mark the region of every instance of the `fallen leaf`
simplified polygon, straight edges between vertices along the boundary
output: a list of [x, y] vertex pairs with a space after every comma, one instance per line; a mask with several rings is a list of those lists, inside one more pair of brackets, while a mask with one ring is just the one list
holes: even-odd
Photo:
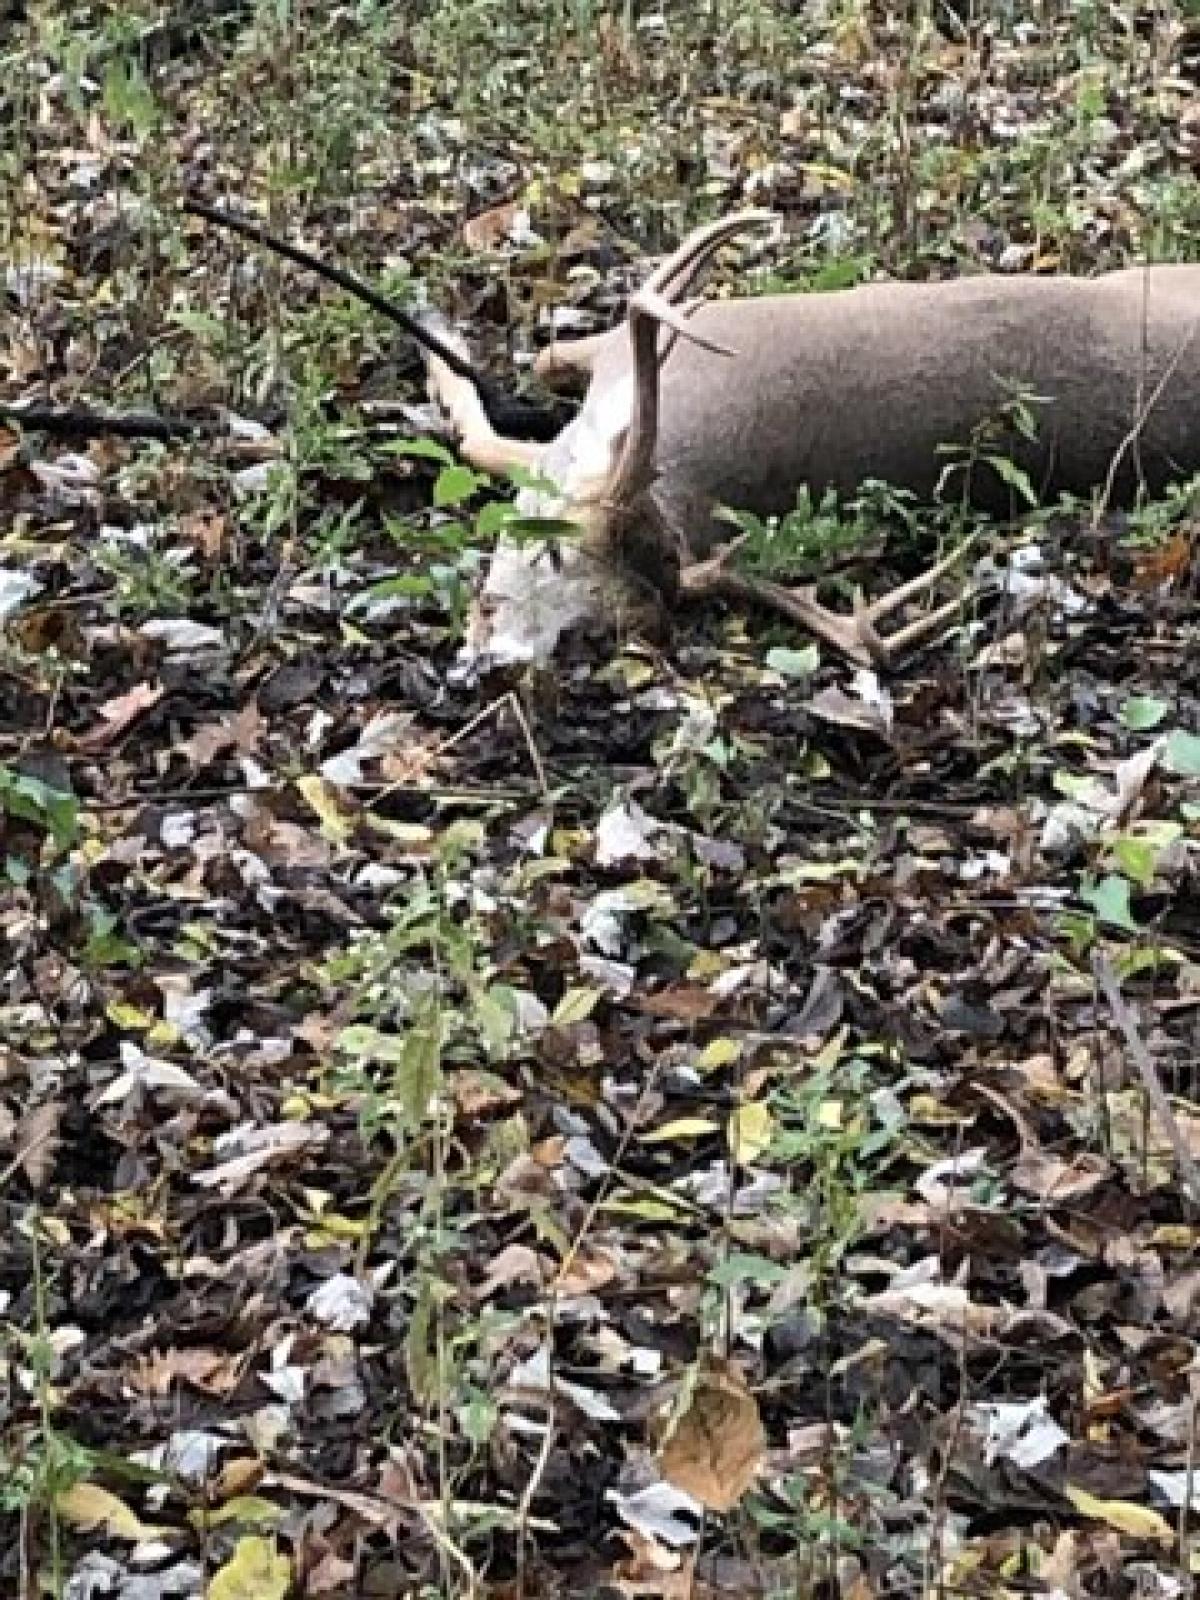
[[506, 241], [512, 232], [519, 231], [522, 217], [524, 218], [524, 228], [528, 228], [528, 211], [523, 212], [518, 202], [508, 202], [479, 213], [465, 222], [462, 231], [463, 240], [469, 249], [476, 251], [492, 250]]
[[766, 1450], [766, 1439], [756, 1402], [737, 1368], [731, 1363], [711, 1356], [702, 1364], [685, 1393], [684, 1407], [675, 1417], [659, 1450], [659, 1464], [665, 1481], [691, 1495], [710, 1510], [725, 1512], [735, 1506], [755, 1479]]
[[109, 747], [145, 712], [160, 701], [164, 692], [163, 685], [142, 682], [123, 695], [98, 706], [101, 725], [78, 739], [78, 748], [87, 753], [96, 753]]
[[743, 1166], [753, 1163], [769, 1148], [774, 1134], [774, 1119], [768, 1106], [760, 1102], [752, 1102], [736, 1107], [729, 1120], [728, 1137], [730, 1152], [735, 1162]]
[[59, 1516], [71, 1526], [84, 1531], [102, 1530], [109, 1537], [135, 1542], [151, 1539], [163, 1530], [146, 1523], [128, 1506], [114, 1494], [98, 1485], [84, 1480], [55, 1496], [55, 1507]]
[[1153, 1509], [1130, 1502], [1097, 1498], [1082, 1489], [1068, 1483], [1064, 1487], [1064, 1495], [1082, 1515], [1092, 1520], [1101, 1522], [1133, 1538], [1150, 1540], [1166, 1545], [1173, 1544], [1175, 1535], [1171, 1526], [1162, 1515]]
[[207, 1591], [207, 1600], [285, 1600], [291, 1581], [291, 1567], [286, 1557], [279, 1554], [273, 1541], [257, 1536], [246, 1536], [239, 1541], [232, 1557], [212, 1578]]
[[48, 1101], [32, 1109], [20, 1118], [13, 1132], [12, 1141], [15, 1148], [14, 1161], [24, 1172], [32, 1188], [41, 1189], [52, 1171], [60, 1143], [59, 1130], [65, 1108], [61, 1101]]

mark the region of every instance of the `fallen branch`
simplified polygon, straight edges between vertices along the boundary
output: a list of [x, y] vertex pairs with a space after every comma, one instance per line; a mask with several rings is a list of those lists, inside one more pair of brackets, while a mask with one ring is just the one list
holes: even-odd
[[46, 408], [17, 404], [0, 403], [0, 421], [14, 423], [26, 430], [43, 432], [59, 438], [86, 440], [107, 437], [156, 440], [171, 442], [217, 431], [219, 425], [213, 421], [180, 417], [166, 417], [140, 412], [114, 413], [73, 408]]
[[274, 235], [253, 220], [213, 206], [190, 195], [183, 202], [184, 211], [248, 239], [336, 285], [403, 330], [416, 343], [436, 357], [454, 373], [475, 386], [494, 427], [544, 441], [555, 437], [564, 422], [558, 411], [529, 403], [500, 388], [419, 318], [404, 310], [360, 279], [310, 252]]

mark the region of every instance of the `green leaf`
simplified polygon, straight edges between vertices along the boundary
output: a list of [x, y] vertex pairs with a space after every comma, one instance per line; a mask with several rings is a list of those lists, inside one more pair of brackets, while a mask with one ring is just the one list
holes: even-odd
[[1120, 714], [1125, 726], [1134, 731], [1144, 731], [1152, 729], [1159, 725], [1170, 709], [1168, 702], [1153, 696], [1135, 696], [1128, 699], [1123, 706]]
[[1097, 917], [1104, 923], [1132, 932], [1138, 931], [1138, 925], [1134, 919], [1130, 907], [1130, 895], [1131, 885], [1127, 879], [1117, 874], [1110, 874], [1093, 884], [1085, 885], [1080, 891], [1082, 899], [1091, 906]]
[[480, 510], [475, 520], [475, 531], [480, 537], [489, 539], [497, 537], [506, 531], [507, 527], [514, 519], [516, 514], [511, 503], [506, 501], [489, 501]]
[[53, 788], [38, 778], [0, 766], [0, 811], [33, 823], [52, 835], [55, 843], [61, 850], [67, 848], [76, 840], [78, 825], [78, 802], [74, 794]]
[[422, 1007], [404, 1038], [401, 1055], [394, 1077], [395, 1088], [402, 1112], [410, 1126], [417, 1128], [424, 1121], [441, 1082], [442, 1038], [442, 1020], [440, 1009], [435, 1005]]
[[222, 1525], [233, 1523], [246, 1526], [275, 1527], [282, 1522], [285, 1514], [283, 1507], [261, 1496], [247, 1494], [236, 1496], [216, 1507], [200, 1507], [189, 1514], [189, 1522], [199, 1530], [212, 1529]]
[[415, 439], [390, 442], [383, 449], [383, 453], [431, 460], [447, 467], [456, 465], [456, 458], [448, 448], [429, 439]]
[[443, 468], [436, 479], [433, 490], [433, 503], [435, 507], [442, 508], [452, 507], [470, 499], [478, 490], [486, 484], [487, 480], [471, 468], [461, 464], [453, 464]]
[[499, 1055], [510, 1042], [516, 1029], [517, 1009], [513, 991], [503, 984], [475, 990], [472, 999], [472, 1016], [490, 1055]]
[[1027, 473], [1007, 457], [997, 456], [990, 456], [986, 458], [1002, 480], [1016, 491], [1030, 507], [1036, 507], [1039, 501]]
[[820, 662], [820, 653], [817, 644], [810, 644], [800, 649], [776, 647], [766, 652], [765, 663], [768, 669], [790, 679], [808, 679], [817, 669]]
[[1192, 777], [1200, 776], [1200, 736], [1179, 730], [1170, 733], [1166, 743], [1164, 754], [1164, 763], [1168, 769], [1181, 776]]
[[514, 516], [504, 527], [504, 538], [517, 542], [551, 542], [578, 538], [583, 530], [577, 522], [567, 519], [544, 517]]
[[749, 1284], [770, 1287], [782, 1281], [787, 1275], [787, 1269], [766, 1257], [752, 1254], [735, 1252], [712, 1268], [707, 1276], [707, 1281], [715, 1287], [726, 1289], [742, 1284]]
[[1113, 856], [1121, 872], [1143, 889], [1148, 888], [1153, 881], [1158, 861], [1159, 849], [1152, 840], [1124, 834], [1113, 841], [1112, 850]]

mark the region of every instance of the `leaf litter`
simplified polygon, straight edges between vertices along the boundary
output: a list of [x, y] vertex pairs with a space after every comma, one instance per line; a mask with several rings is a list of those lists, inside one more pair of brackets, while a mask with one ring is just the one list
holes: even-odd
[[[474, 559], [428, 542], [462, 508], [428, 456], [358, 456], [311, 424], [303, 494], [280, 516], [278, 373], [237, 371], [204, 316], [270, 320], [270, 267], [190, 235], [149, 315], [137, 252], [162, 231], [176, 176], [133, 172], [140, 104], [115, 76], [84, 119], [49, 71], [23, 221], [40, 242], [3, 263], [14, 314], [0, 347], [3, 398], [78, 400], [81, 366], [118, 381], [137, 337], [162, 350], [168, 306], [190, 359], [162, 368], [173, 407], [227, 402], [264, 461], [4, 433], [0, 797], [7, 890], [0, 908], [0, 1167], [8, 1216], [0, 1278], [3, 1373], [0, 1569], [6, 1592], [29, 1594], [55, 1526], [71, 1600], [398, 1594], [914, 1595], [938, 1588], [1078, 1595], [1183, 1594], [1194, 1566], [1197, 1222], [1179, 1152], [1197, 1160], [1199, 713], [1191, 522], [1145, 546], [1117, 519], [1036, 530], [1023, 555], [995, 544], [999, 594], [967, 650], [933, 649], [884, 683], [748, 619], [690, 621], [664, 654], [630, 643], [611, 660], [581, 652], [544, 691], [490, 703], [453, 680], [454, 614]], [[397, 119], [412, 128], [412, 174], [397, 181], [390, 138], [305, 225], [372, 261], [453, 259], [440, 284], [489, 349], [531, 326], [600, 327], [634, 277], [632, 236], [663, 242], [698, 175], [721, 206], [767, 197], [809, 233], [809, 265], [863, 251], [903, 269], [941, 238], [969, 265], [1098, 268], [1148, 244], [1146, 213], [1197, 153], [1193, 39], [1163, 11], [1103, 14], [1088, 60], [1067, 7], [914, 40], [892, 18], [815, 16], [793, 75], [767, 93], [752, 53], [696, 57], [706, 92], [663, 104], [676, 79], [670, 18], [600, 29], [588, 46], [656, 136], [609, 149], [603, 119], [584, 117], [573, 167], [476, 134], [415, 69]], [[166, 144], [189, 181], [250, 170], [245, 134], [217, 114], [221, 90], [274, 82], [251, 32], [224, 64], [171, 61], [154, 91], [185, 114]], [[349, 313], [329, 361], [340, 403], [421, 399], [410, 373]], [[882, 127], [970, 157], [922, 168], [921, 203], [874, 232], [863, 183], [900, 159]], [[1039, 238], [998, 178], [997, 149], [1042, 162], [1065, 109], [1077, 139], [1041, 177], [1070, 201]], [[330, 339], [318, 291], [289, 278], [287, 359]], [[903, 59], [920, 81], [907, 130], [886, 120]], [[532, 45], [495, 69], [536, 87], [547, 57]], [[21, 48], [49, 69], [55, 41], [34, 28]], [[313, 38], [346, 44], [337, 7]], [[143, 183], [144, 210], [109, 204]]]

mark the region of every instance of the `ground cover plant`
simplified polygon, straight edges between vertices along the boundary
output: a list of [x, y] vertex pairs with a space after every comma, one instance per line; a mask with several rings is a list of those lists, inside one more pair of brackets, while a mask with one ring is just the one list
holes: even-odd
[[955, 631], [883, 681], [832, 659], [774, 620], [719, 610], [680, 619], [673, 638], [581, 647], [552, 672], [479, 688], [453, 670], [467, 605], [509, 492], [459, 464], [429, 409], [414, 348], [354, 299], [183, 212], [189, 192], [251, 213], [408, 304], [451, 314], [495, 377], [522, 371], [549, 330], [591, 332], [616, 316], [645, 259], [724, 210], [765, 204], [785, 222], [721, 269], [712, 292], [821, 291], [880, 275], [1101, 269], [1136, 259], [1186, 259], [1200, 219], [1200, 30], [1189, 6], [1093, 3], [554, 5], [538, 0], [26, 4], [0, 8], [0, 1263], [0, 1592], [29, 1600], [282, 1600], [286, 1596], [1187, 1596], [1198, 1573], [1196, 1507], [1200, 739], [1194, 487], [1131, 513], [1035, 502], [1014, 525], [971, 523], [951, 501], [932, 516], [875, 484], [851, 507], [803, 498], [781, 527], [749, 526], [748, 562], [879, 587], [968, 533], [981, 590]]

